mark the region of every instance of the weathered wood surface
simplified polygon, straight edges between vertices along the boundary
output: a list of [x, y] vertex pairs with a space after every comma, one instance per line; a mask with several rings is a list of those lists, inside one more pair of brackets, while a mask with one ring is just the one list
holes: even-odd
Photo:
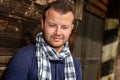
[[[3, 13], [4, 15], [7, 14], [11, 15], [11, 16], [9, 17], [13, 17], [19, 19], [24, 19], [29, 18], [33, 19], [38, 20], [41, 18], [41, 15], [43, 8], [44, 7], [39, 4], [33, 2], [29, 0], [11, 0], [5, 1], [3, 0], [3, 2], [0, 2], [0, 13]], [[13, 15], [15, 15], [17, 16], [12, 16]]]

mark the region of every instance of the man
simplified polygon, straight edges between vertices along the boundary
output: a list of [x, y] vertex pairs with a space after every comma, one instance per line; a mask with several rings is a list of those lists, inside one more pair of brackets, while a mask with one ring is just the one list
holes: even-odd
[[38, 33], [36, 37], [36, 44], [31, 44], [27, 46], [20, 49], [13, 57], [10, 62], [6, 72], [5, 79], [6, 80], [82, 80], [81, 76], [82, 74], [81, 67], [79, 62], [76, 58], [72, 56], [69, 49], [68, 40], [72, 30], [74, 26], [73, 24], [74, 20], [74, 14], [70, 3], [65, 1], [56, 1], [54, 2], [49, 4], [45, 9], [42, 20], [41, 21], [41, 26], [42, 32]]

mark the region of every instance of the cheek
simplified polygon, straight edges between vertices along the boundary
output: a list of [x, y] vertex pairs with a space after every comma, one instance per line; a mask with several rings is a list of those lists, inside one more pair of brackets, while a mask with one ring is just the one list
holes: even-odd
[[44, 31], [46, 33], [46, 37], [47, 35], [51, 35], [55, 32], [53, 30], [47, 29]]
[[68, 39], [70, 37], [71, 31], [65, 31], [64, 34], [64, 36]]
[[43, 34], [44, 32], [45, 37], [48, 39], [53, 35], [53, 31], [48, 29], [44, 29]]

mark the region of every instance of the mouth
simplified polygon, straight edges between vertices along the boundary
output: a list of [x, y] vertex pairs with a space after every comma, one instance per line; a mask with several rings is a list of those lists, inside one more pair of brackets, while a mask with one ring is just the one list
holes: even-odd
[[58, 42], [62, 40], [62, 38], [58, 37], [53, 37], [52, 39], [56, 42]]

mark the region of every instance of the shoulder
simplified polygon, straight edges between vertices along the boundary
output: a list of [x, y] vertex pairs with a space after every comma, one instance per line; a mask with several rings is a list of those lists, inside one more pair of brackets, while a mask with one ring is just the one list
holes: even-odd
[[27, 45], [21, 48], [13, 55], [13, 59], [17, 59], [18, 61], [18, 59], [23, 60], [29, 60], [35, 56], [35, 44], [31, 44]]
[[27, 45], [19, 49], [18, 51], [22, 51], [29, 52], [33, 51], [34, 48], [35, 50], [35, 44], [31, 44]]
[[16, 54], [31, 55], [34, 53], [35, 53], [35, 44], [30, 44], [28, 45], [27, 45], [19, 49]]
[[81, 68], [81, 64], [79, 60], [74, 56], [73, 55], [73, 60], [76, 71], [77, 70]]
[[74, 56], [72, 56], [73, 58], [74, 63], [76, 64], [80, 64], [80, 61]]
[[[35, 58], [35, 44], [30, 44], [28, 45], [23, 47], [18, 50], [13, 56], [10, 61], [10, 62], [12, 65], [16, 65], [16, 63], [19, 64], [19, 65], [24, 63], [28, 65], [31, 65], [32, 60]], [[26, 66], [25, 64], [24, 66]]]
[[[5, 80], [17, 80], [15, 79], [23, 80], [27, 80], [28, 76], [29, 75], [31, 70], [33, 66], [31, 65], [35, 63], [35, 60], [32, 59], [36, 58], [33, 56], [35, 56], [34, 51], [35, 45], [31, 44], [29, 45], [28, 45], [19, 49], [14, 55], [9, 62], [8, 67], [7, 65], [6, 76], [4, 77], [8, 78]], [[34, 72], [35, 72], [37, 68], [35, 66]]]

